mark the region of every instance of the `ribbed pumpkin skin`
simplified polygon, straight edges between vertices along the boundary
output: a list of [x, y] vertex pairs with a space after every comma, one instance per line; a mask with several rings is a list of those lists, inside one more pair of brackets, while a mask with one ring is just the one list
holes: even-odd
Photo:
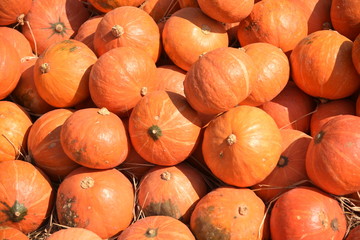
[[151, 16], [139, 8], [128, 6], [119, 7], [105, 14], [98, 26], [94, 36], [94, 44], [95, 52], [100, 56], [112, 49], [118, 47], [132, 47], [139, 48], [148, 53], [155, 63], [159, 57], [160, 49], [160, 33], [157, 24]]
[[79, 240], [77, 239], [86, 240], [103, 240], [98, 235], [89, 230], [82, 228], [69, 228], [65, 229], [62, 229], [51, 234], [47, 239], [48, 240]]
[[0, 189], [0, 221], [2, 225], [16, 228], [26, 234], [38, 229], [49, 215], [52, 209], [54, 194], [51, 184], [47, 177], [40, 171], [31, 164], [27, 162], [19, 160], [11, 161], [0, 162], [0, 166], [2, 173], [0, 176], [0, 185], [2, 186]]
[[346, 238], [346, 240], [356, 240], [360, 238], [360, 227], [359, 225], [357, 226], [351, 230]]
[[253, 60], [243, 50], [229, 47], [212, 50], [200, 57], [191, 67], [187, 73], [184, 82], [184, 91], [188, 102], [198, 112], [209, 115], [216, 114], [226, 111], [234, 107], [248, 97], [251, 92], [253, 85], [256, 80], [257, 74]]
[[214, 175], [226, 183], [232, 185], [240, 187], [247, 187], [258, 183], [266, 178], [276, 166], [281, 153], [281, 137], [280, 132], [273, 119], [265, 112], [258, 108], [244, 105], [232, 109], [212, 120], [205, 130], [202, 145], [202, 150], [205, 162]]
[[180, 221], [171, 217], [165, 216], [149, 216], [144, 218], [137, 221], [131, 225], [121, 233], [117, 240], [149, 240], [147, 239], [165, 240], [173, 239], [180, 240], [195, 240], [195, 238], [188, 227]]
[[175, 92], [185, 96], [184, 89], [184, 81], [186, 76], [186, 72], [180, 68], [175, 65], [164, 65], [157, 67], [157, 71], [159, 84], [159, 90], [162, 90]]
[[199, 57], [203, 53], [208, 52], [217, 48], [228, 46], [228, 36], [225, 27], [219, 22], [205, 15], [199, 8], [187, 7], [179, 10], [173, 14], [171, 16], [165, 23], [162, 35], [162, 42], [165, 51], [174, 64], [186, 71], [190, 70], [190, 67]]
[[25, 154], [25, 150], [27, 149], [27, 142], [28, 132], [32, 124], [32, 122], [29, 116], [22, 107], [12, 102], [8, 101], [0, 101], [0, 130], [1, 134], [0, 143], [0, 162], [5, 161], [9, 161], [19, 159], [21, 154]]
[[158, 23], [158, 22], [166, 20], [167, 17], [169, 17], [175, 12], [180, 9], [180, 6], [178, 1], [170, 0], [145, 0], [141, 6], [140, 8], [144, 10], [146, 12]]
[[133, 208], [134, 196], [132, 184], [122, 173], [115, 169], [101, 170], [97, 170], [80, 167], [69, 174], [60, 185], [58, 190], [56, 202], [56, 209], [60, 224], [72, 227], [84, 228], [92, 231], [103, 239], [109, 238], [113, 236], [128, 227], [133, 218]]
[[238, 38], [241, 45], [242, 46], [257, 42], [264, 42], [272, 44], [282, 49], [286, 53], [290, 52], [300, 40], [306, 37], [308, 30], [306, 17], [302, 10], [287, 0], [262, 0], [254, 5], [253, 9], [249, 16], [240, 22], [238, 32]]
[[325, 193], [315, 188], [305, 187], [298, 187], [285, 193], [276, 201], [271, 213], [270, 220], [270, 224], [271, 236], [273, 240], [297, 240], [304, 239], [308, 240], [327, 239], [340, 240], [344, 237], [346, 230], [346, 219], [344, 213], [336, 200]]
[[80, 27], [74, 37], [74, 39], [80, 41], [84, 43], [94, 52], [95, 52], [94, 43], [93, 44], [95, 32], [97, 28], [98, 24], [99, 24], [103, 17], [103, 15], [97, 15], [93, 17], [84, 22]]
[[1, 71], [0, 80], [0, 100], [5, 98], [14, 90], [16, 86], [19, 81], [21, 73], [21, 64], [19, 55], [17, 51], [7, 39], [0, 37], [0, 73]]
[[[24, 19], [29, 22], [31, 26], [31, 31], [26, 23], [22, 28], [22, 32], [29, 41], [34, 52], [40, 54], [48, 47], [53, 44], [70, 38], [74, 35], [84, 21], [85, 22], [89, 17], [89, 12], [81, 1], [61, 0], [44, 1], [40, 0], [33, 0], [31, 9]], [[37, 50], [35, 47], [34, 39], [35, 37]], [[34, 37], [33, 39], [32, 33]]]
[[351, 115], [340, 115], [333, 118], [321, 127], [318, 133], [313, 137], [313, 141], [310, 143], [306, 158], [306, 167], [309, 178], [316, 185], [327, 192], [338, 195], [343, 195], [352, 193], [360, 190], [360, 172], [358, 166], [359, 166], [360, 136], [360, 117]]
[[219, 239], [234, 240], [242, 239], [255, 240], [262, 239], [262, 235], [261, 224], [263, 220], [265, 212], [265, 206], [261, 199], [252, 191], [246, 188], [221, 187], [212, 191], [202, 198], [197, 204], [191, 217], [190, 227], [194, 234], [197, 240]]
[[359, 5], [358, 1], [354, 0], [332, 0], [330, 12], [331, 20], [333, 27], [336, 31], [353, 41], [360, 32], [360, 12]]
[[15, 49], [18, 53], [20, 58], [29, 57], [33, 56], [32, 49], [29, 42], [22, 33], [17, 30], [13, 28], [7, 27], [0, 27], [0, 37], [7, 39], [14, 47]]
[[138, 190], [138, 203], [146, 216], [161, 215], [169, 216], [179, 220], [185, 223], [189, 223], [191, 214], [196, 204], [207, 192], [207, 186], [205, 181], [200, 172], [196, 169], [185, 163], [181, 163], [175, 166], [165, 167], [157, 166], [150, 169], [143, 177], [140, 182]]
[[249, 44], [243, 47], [244, 51], [251, 57], [256, 67], [258, 74], [257, 80], [253, 84], [252, 90], [250, 94], [241, 104], [256, 106], [260, 105], [271, 100], [279, 94], [285, 87], [289, 79], [290, 75], [290, 64], [288, 58], [282, 50], [278, 48], [271, 44], [259, 42], [260, 43], [255, 43]]
[[88, 0], [88, 1], [94, 8], [103, 13], [106, 13], [116, 8], [124, 6], [132, 6], [136, 7], [138, 6], [146, 0]]
[[58, 181], [63, 179], [68, 174], [76, 168], [80, 166], [68, 157], [63, 150], [60, 141], [60, 132], [63, 124], [73, 112], [72, 110], [64, 109], [56, 109], [46, 113], [35, 121], [29, 132], [28, 141], [28, 152], [35, 164], [40, 168], [54, 181]]
[[347, 38], [335, 31], [329, 30], [323, 30], [312, 33], [302, 40], [299, 43], [292, 52], [290, 58], [291, 69], [292, 69], [291, 75], [294, 81], [300, 89], [311, 96], [329, 99], [340, 99], [350, 96], [358, 90], [360, 85], [360, 77], [353, 64], [351, 55], [352, 53], [353, 42]]
[[[33, 0], [4, 0], [0, 2], [0, 25], [8, 25], [22, 21], [17, 18], [21, 17], [22, 14], [26, 15], [29, 11], [32, 5]], [[23, 21], [23, 16], [22, 19]]]
[[82, 42], [75, 40], [65, 40], [51, 46], [41, 55], [39, 57], [34, 66], [34, 80], [36, 88], [40, 96], [49, 104], [59, 108], [72, 107], [88, 98], [89, 96], [89, 76], [92, 65], [98, 60], [94, 52]]
[[9, 239], [10, 240], [29, 240], [29, 238], [24, 233], [17, 229], [12, 227], [2, 226], [0, 226], [0, 239], [3, 240]]
[[116, 115], [103, 108], [102, 109], [94, 108], [86, 108], [77, 111], [70, 116], [64, 123], [61, 128], [60, 135], [60, 141], [64, 151], [69, 158], [81, 165], [86, 167], [98, 169], [106, 169], [115, 167], [124, 161], [128, 153], [128, 142], [125, 129], [121, 119]]
[[156, 91], [142, 98], [132, 111], [129, 120], [129, 133], [134, 149], [147, 161], [158, 165], [169, 166], [175, 165], [183, 161], [189, 156], [196, 146], [201, 128], [201, 121], [196, 112], [192, 109], [183, 96], [172, 92], [160, 91]]

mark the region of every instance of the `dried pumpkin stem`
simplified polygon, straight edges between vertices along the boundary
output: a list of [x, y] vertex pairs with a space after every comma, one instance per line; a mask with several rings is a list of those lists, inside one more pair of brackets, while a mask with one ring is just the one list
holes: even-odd
[[230, 146], [236, 143], [237, 139], [235, 134], [230, 134], [226, 140], [229, 146], [230, 144]]
[[112, 33], [114, 37], [118, 38], [124, 34], [124, 28], [122, 26], [118, 25], [114, 25], [111, 30]]
[[82, 189], [85, 189], [90, 188], [94, 186], [95, 180], [93, 178], [89, 177], [85, 177], [85, 178], [81, 180], [80, 185]]
[[58, 33], [60, 33], [64, 31], [64, 25], [60, 23], [59, 23], [55, 25], [55, 31]]
[[99, 110], [98, 109], [98, 113], [101, 115], [105, 115], [103, 116], [107, 115], [110, 115], [110, 112], [107, 108], [103, 107]]
[[149, 228], [146, 230], [145, 236], [148, 238], [153, 238], [157, 236], [157, 230], [159, 229]]
[[146, 95], [148, 91], [147, 87], [142, 87], [140, 91], [141, 96], [145, 96]]
[[281, 155], [279, 160], [277, 164], [278, 167], [284, 167], [288, 165], [288, 161], [289, 161], [288, 157], [283, 156]]
[[164, 172], [160, 175], [161, 179], [167, 181], [171, 179], [171, 173], [170, 173], [167, 171]]
[[50, 70], [50, 65], [48, 63], [44, 63], [40, 65], [40, 71], [44, 74], [49, 72]]

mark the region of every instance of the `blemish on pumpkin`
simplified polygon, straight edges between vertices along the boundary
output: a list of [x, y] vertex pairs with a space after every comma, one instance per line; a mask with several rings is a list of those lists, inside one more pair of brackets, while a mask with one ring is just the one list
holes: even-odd
[[160, 115], [159, 117], [158, 115], [154, 117], [155, 120], [159, 120], [160, 119]]
[[147, 94], [148, 90], [148, 88], [146, 87], [142, 87], [140, 91], [140, 95], [143, 96], [145, 96]]
[[87, 189], [93, 187], [95, 182], [96, 181], [92, 178], [88, 176], [84, 178], [83, 178], [80, 183], [80, 187], [83, 189]]
[[222, 228], [221, 226], [217, 226], [213, 224], [212, 225], [211, 217], [207, 215], [208, 211], [206, 208], [203, 214], [205, 214], [200, 217], [196, 218], [195, 223], [194, 232], [196, 239], [217, 240], [229, 240], [230, 238], [230, 233], [226, 231], [228, 230]]
[[157, 236], [158, 228], [148, 228], [145, 233], [144, 235], [148, 238], [153, 238]]
[[55, 142], [51, 143], [48, 147], [50, 149], [55, 147], [56, 145], [56, 143]]
[[335, 231], [339, 231], [339, 225], [338, 220], [339, 219], [335, 218], [331, 221], [331, 224], [330, 225], [332, 230]]
[[223, 158], [224, 154], [222, 150], [219, 154], [219, 157], [222, 158]]
[[314, 138], [314, 142], [315, 144], [319, 144], [322, 140], [325, 134], [325, 132], [324, 131], [320, 131], [320, 132], [316, 134]]
[[72, 210], [72, 205], [75, 201], [75, 197], [71, 198], [66, 198], [63, 193], [60, 196], [61, 201], [59, 202], [63, 203], [62, 209], [60, 213], [61, 223], [67, 225], [65, 226], [73, 227], [77, 227], [76, 218], [78, 218], [78, 216], [74, 210]]
[[40, 65], [40, 69], [41, 73], [43, 73], [44, 74], [49, 72], [50, 70], [50, 65], [48, 63], [44, 63]]
[[328, 217], [327, 216], [325, 212], [323, 211], [322, 210], [319, 214], [319, 220], [323, 228], [326, 229], [328, 227], [329, 223]]
[[169, 216], [177, 219], [182, 220], [182, 216], [178, 207], [176, 206], [178, 205], [173, 204], [170, 199], [162, 202], [152, 202], [143, 209], [145, 215], [148, 216], [161, 216], [159, 215]]
[[242, 206], [241, 204], [238, 208], [238, 212], [240, 216], [246, 216], [248, 213], [248, 209], [247, 205], [242, 204]]
[[287, 166], [289, 161], [288, 157], [281, 155], [277, 164], [277, 167], [283, 168], [283, 167]]
[[202, 33], [206, 35], [210, 34], [211, 30], [210, 26], [209, 26], [205, 24], [204, 23], [201, 27], [201, 29]]
[[74, 46], [69, 49], [70, 52], [74, 52], [76, 50], [80, 48], [78, 46]]
[[245, 30], [250, 31], [250, 30], [255, 31], [259, 31], [260, 27], [259, 26], [256, 22], [252, 21], [250, 21], [245, 28]]

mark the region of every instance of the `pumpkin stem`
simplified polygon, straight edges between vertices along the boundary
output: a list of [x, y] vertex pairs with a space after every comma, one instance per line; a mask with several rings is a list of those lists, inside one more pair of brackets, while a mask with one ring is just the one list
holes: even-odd
[[315, 144], [319, 144], [323, 138], [323, 137], [325, 133], [324, 131], [320, 131], [319, 134], [318, 132], [314, 138], [314, 142]]
[[80, 183], [81, 188], [84, 189], [90, 188], [94, 186], [95, 180], [93, 178], [89, 177], [86, 177], [82, 179]]
[[235, 134], [230, 134], [226, 140], [229, 146], [230, 144], [230, 146], [236, 143], [237, 139]]
[[289, 161], [288, 157], [281, 155], [279, 160], [277, 164], [277, 166], [281, 168], [287, 166]]
[[122, 26], [118, 25], [114, 25], [111, 30], [112, 33], [114, 37], [118, 38], [124, 34], [124, 28]]
[[245, 205], [240, 205], [238, 211], [241, 216], [244, 216], [248, 214], [248, 207]]
[[50, 69], [50, 65], [47, 63], [43, 63], [42, 65], [41, 63], [40, 70], [43, 74], [48, 73]]
[[167, 171], [164, 172], [160, 175], [162, 180], [169, 181], [171, 178], [171, 173], [170, 173]]
[[59, 23], [55, 25], [55, 31], [58, 33], [62, 33], [64, 30], [64, 25], [60, 23]]
[[25, 14], [20, 14], [17, 18], [18, 25], [19, 23], [21, 26], [24, 25], [25, 22], [24, 21]]
[[156, 141], [157, 140], [162, 136], [162, 132], [160, 128], [156, 125], [152, 125], [148, 130], [148, 133], [152, 139]]
[[141, 96], [145, 96], [146, 95], [148, 91], [147, 87], [142, 87], [140, 91]]
[[105, 116], [106, 115], [110, 115], [110, 112], [107, 108], [103, 107], [99, 110], [98, 109], [98, 113], [101, 115]]
[[157, 233], [158, 229], [150, 228], [148, 228], [145, 233], [144, 235], [148, 238], [153, 238], [157, 236]]
[[14, 204], [11, 207], [7, 204], [3, 202], [0, 202], [1, 203], [7, 208], [9, 208], [6, 210], [2, 210], [7, 216], [10, 221], [14, 222], [18, 222], [22, 221], [27, 214], [27, 208], [22, 204], [15, 200]]
[[208, 25], [204, 24], [203, 24], [201, 28], [202, 33], [206, 35], [210, 34], [211, 29]]

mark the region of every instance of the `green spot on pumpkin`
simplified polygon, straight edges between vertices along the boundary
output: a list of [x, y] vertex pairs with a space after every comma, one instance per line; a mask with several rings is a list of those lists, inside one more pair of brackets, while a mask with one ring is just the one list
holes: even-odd
[[172, 203], [170, 199], [163, 202], [152, 202], [147, 206], [143, 209], [145, 215], [148, 216], [159, 216], [163, 215], [164, 216], [168, 216], [172, 217], [176, 219], [182, 220], [182, 217], [180, 211], [176, 205]]
[[76, 217], [77, 219], [78, 217], [78, 216], [74, 210], [72, 210], [72, 206], [75, 201], [75, 197], [73, 198], [67, 198], [63, 195], [65, 194], [61, 194], [60, 199], [60, 205], [62, 208], [60, 212], [60, 216], [59, 216], [61, 224], [63, 224], [70, 227], [77, 227]]
[[8, 219], [9, 220], [13, 222], [19, 222], [23, 220], [27, 214], [27, 208], [22, 204], [15, 200], [14, 204], [10, 207], [7, 203], [3, 202], [0, 202], [2, 204], [8, 209], [4, 210], [0, 210], [7, 215]]
[[315, 144], [319, 144], [322, 140], [325, 134], [325, 132], [324, 131], [320, 131], [320, 132], [316, 134], [314, 138], [314, 142]]
[[145, 235], [144, 233], [145, 237], [149, 238], [153, 238], [157, 236], [158, 230], [158, 228], [148, 228], [145, 233]]
[[70, 52], [74, 52], [76, 50], [80, 48], [78, 46], [74, 46], [69, 49]]

